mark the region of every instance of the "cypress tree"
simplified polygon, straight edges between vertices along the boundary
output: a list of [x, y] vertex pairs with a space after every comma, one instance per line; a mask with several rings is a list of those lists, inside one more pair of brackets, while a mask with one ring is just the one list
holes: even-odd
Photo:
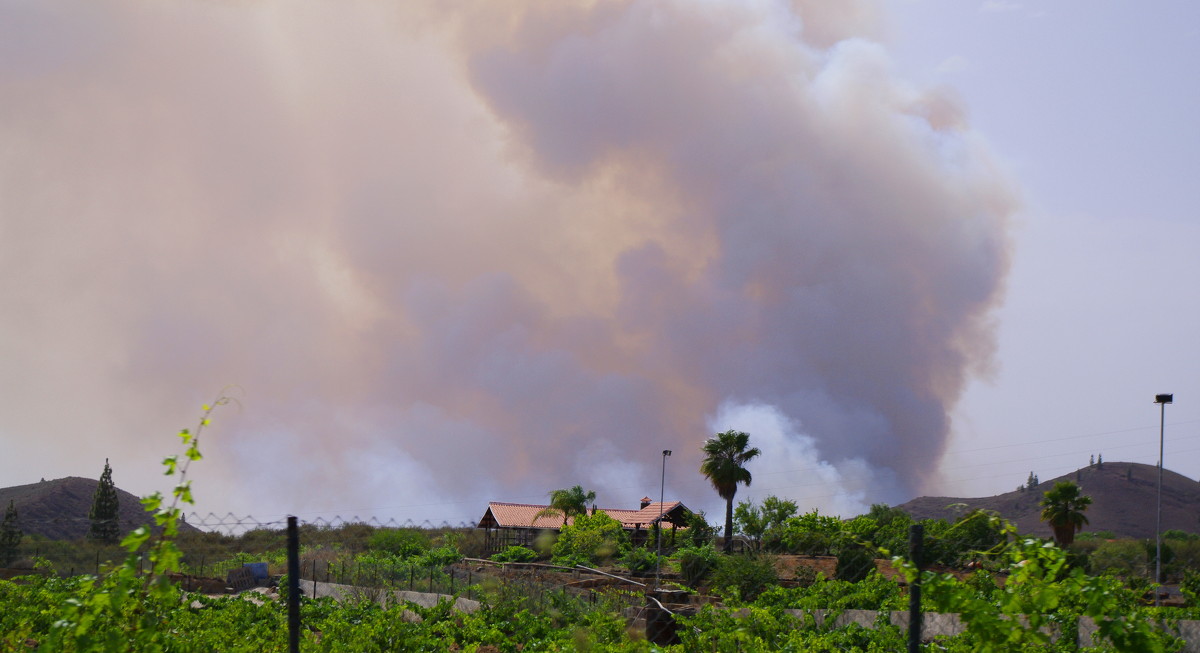
[[92, 522], [87, 538], [106, 543], [116, 543], [119, 538], [119, 523], [118, 519], [119, 501], [108, 460], [107, 458], [93, 501], [93, 505], [89, 513], [89, 518]]
[[18, 523], [18, 513], [11, 499], [6, 511], [3, 521], [0, 525], [0, 566], [8, 567], [17, 557], [17, 550], [22, 539], [23, 535]]

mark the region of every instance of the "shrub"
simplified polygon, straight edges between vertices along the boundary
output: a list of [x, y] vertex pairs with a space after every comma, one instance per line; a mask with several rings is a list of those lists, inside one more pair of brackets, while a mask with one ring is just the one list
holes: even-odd
[[499, 562], [529, 562], [534, 560], [539, 556], [536, 552], [526, 547], [517, 545], [507, 547], [504, 551], [495, 554], [491, 556], [491, 560]]
[[552, 548], [553, 559], [555, 563], [567, 566], [601, 563], [618, 557], [629, 547], [629, 538], [619, 522], [601, 511], [594, 514], [577, 517], [572, 524], [563, 528]]
[[693, 547], [701, 547], [712, 543], [718, 529], [709, 524], [703, 511], [691, 513], [687, 516], [687, 529], [686, 534]]
[[684, 583], [696, 589], [718, 565], [721, 555], [711, 544], [684, 548], [675, 553]]
[[875, 569], [873, 552], [866, 547], [855, 544], [846, 544], [838, 553], [834, 575], [834, 579], [852, 582], [857, 582], [864, 579]]
[[621, 563], [633, 574], [641, 574], [651, 572], [655, 570], [663, 559], [654, 551], [648, 548], [640, 547], [629, 550], [621, 559]]
[[454, 546], [446, 545], [433, 548], [425, 552], [416, 559], [416, 563], [421, 566], [438, 567], [443, 567], [457, 562], [461, 560], [463, 556]]
[[751, 601], [769, 587], [778, 584], [778, 576], [771, 556], [759, 555], [723, 555], [711, 575], [713, 588], [722, 595], [730, 598]]
[[1180, 585], [1180, 591], [1186, 599], [1189, 607], [1200, 607], [1200, 573], [1189, 571], [1184, 573], [1183, 580]]
[[385, 528], [374, 531], [369, 537], [368, 546], [371, 551], [381, 552], [404, 558], [420, 555], [429, 549], [429, 542], [427, 536], [421, 531], [414, 529], [397, 529]]

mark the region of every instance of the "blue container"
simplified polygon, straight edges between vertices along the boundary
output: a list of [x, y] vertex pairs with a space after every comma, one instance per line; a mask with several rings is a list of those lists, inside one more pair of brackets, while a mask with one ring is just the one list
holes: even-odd
[[256, 563], [245, 563], [243, 566], [250, 569], [251, 572], [256, 580], [266, 580], [268, 577], [268, 563], [262, 562]]

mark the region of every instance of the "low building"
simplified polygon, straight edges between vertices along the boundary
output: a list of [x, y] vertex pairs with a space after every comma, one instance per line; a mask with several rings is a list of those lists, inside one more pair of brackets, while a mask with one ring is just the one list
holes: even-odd
[[[489, 553], [494, 553], [514, 545], [533, 547], [538, 536], [545, 532], [556, 532], [564, 526], [564, 520], [561, 514], [542, 514], [549, 506], [545, 505], [496, 502], [490, 502], [477, 527], [485, 530], [485, 544]], [[687, 526], [691, 511], [680, 502], [653, 502], [648, 498], [642, 498], [639, 509], [591, 509], [593, 514], [598, 510], [617, 520], [630, 535], [634, 545], [643, 544], [648, 540], [650, 532], [660, 520], [665, 529], [669, 524], [671, 530], [664, 542], [673, 542], [676, 528]], [[569, 516], [565, 523], [569, 525], [575, 520]]]

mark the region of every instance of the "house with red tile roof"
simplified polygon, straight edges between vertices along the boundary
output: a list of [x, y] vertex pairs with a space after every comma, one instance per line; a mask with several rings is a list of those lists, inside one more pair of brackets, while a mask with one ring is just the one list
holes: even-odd
[[[561, 514], [538, 514], [547, 509], [548, 505], [490, 502], [477, 527], [485, 530], [485, 541], [488, 552], [498, 552], [511, 545], [532, 547], [537, 537], [544, 532], [557, 531], [565, 524]], [[635, 544], [645, 542], [651, 529], [661, 521], [664, 528], [669, 524], [673, 535], [677, 527], [685, 527], [691, 511], [680, 502], [653, 502], [648, 498], [643, 498], [639, 509], [600, 509], [593, 507], [592, 514], [599, 510], [621, 523], [624, 529], [629, 532]], [[566, 519], [568, 525], [574, 522], [573, 516]]]

